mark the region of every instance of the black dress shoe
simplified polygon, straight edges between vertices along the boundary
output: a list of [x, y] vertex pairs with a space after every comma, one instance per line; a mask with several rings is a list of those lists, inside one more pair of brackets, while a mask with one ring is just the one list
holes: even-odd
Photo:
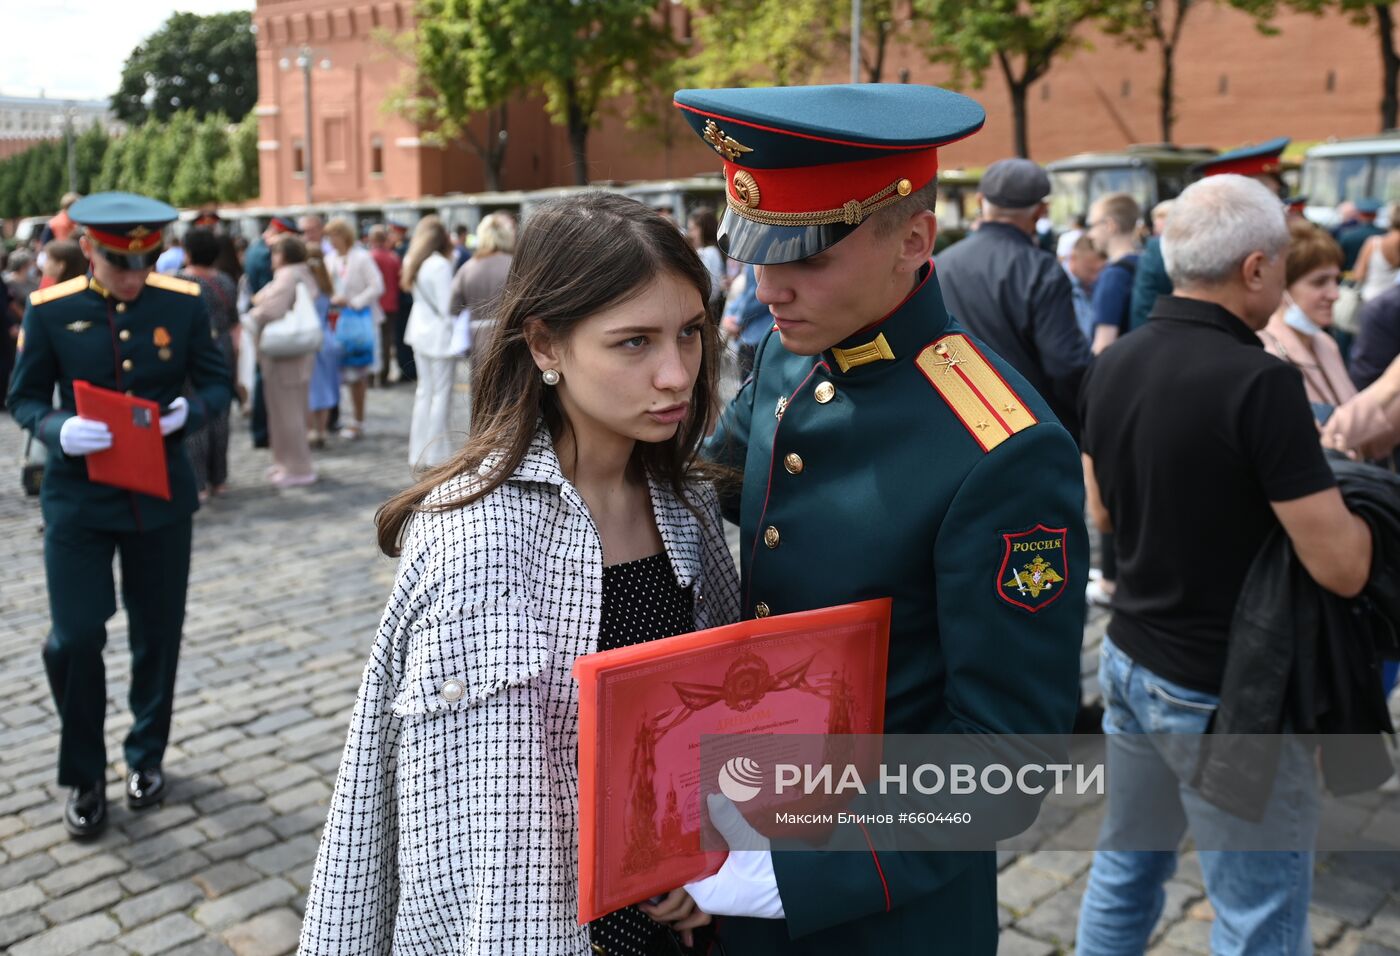
[[163, 799], [166, 789], [166, 782], [161, 769], [157, 768], [133, 771], [127, 776], [126, 789], [127, 805], [133, 809], [141, 809], [156, 805]]
[[103, 831], [107, 822], [107, 803], [104, 783], [100, 782], [92, 786], [72, 788], [65, 804], [64, 823], [69, 834], [76, 839], [83, 840], [95, 837]]

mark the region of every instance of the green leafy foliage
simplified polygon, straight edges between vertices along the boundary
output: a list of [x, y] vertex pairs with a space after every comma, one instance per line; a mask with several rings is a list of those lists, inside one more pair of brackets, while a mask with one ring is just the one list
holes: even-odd
[[[693, 23], [700, 50], [684, 62], [684, 82], [699, 87], [720, 87], [765, 84], [796, 85], [814, 82], [848, 51], [850, 42], [850, 4], [825, 0], [685, 0], [690, 9], [699, 15]], [[893, 0], [864, 0], [862, 7], [862, 78], [875, 83], [881, 80], [887, 42], [898, 29]]]
[[179, 12], [172, 14], [162, 27], [135, 48], [124, 65], [118, 90], [111, 102], [117, 117], [135, 126], [152, 117], [165, 120], [190, 109], [199, 117], [218, 113], [238, 121], [253, 107], [257, 98], [256, 52], [250, 12], [246, 10], [204, 16]]
[[[118, 137], [112, 137], [97, 123], [73, 137], [78, 192], [86, 193], [119, 189], [144, 194], [182, 206], [195, 206], [207, 202], [238, 202], [256, 197], [258, 190], [257, 119], [249, 112], [238, 126], [230, 127], [224, 117], [215, 113], [198, 120], [192, 111], [175, 114], [168, 123], [152, 119]], [[68, 190], [66, 142], [61, 138], [39, 144], [0, 163], [0, 218], [51, 213], [57, 209], [61, 195]]]
[[1030, 87], [1047, 73], [1055, 59], [1071, 53], [1080, 42], [1075, 35], [1079, 27], [1101, 11], [1104, 0], [979, 0], [975, 4], [959, 0], [910, 0], [918, 18], [932, 25], [922, 36], [922, 49], [931, 61], [951, 66], [955, 85], [983, 86], [988, 69], [999, 68], [1011, 92], [1016, 154], [1028, 156], [1028, 125], [1026, 95]]
[[421, 96], [437, 119], [439, 136], [464, 129], [473, 114], [501, 105], [514, 90], [544, 96], [549, 119], [568, 128], [576, 182], [588, 181], [586, 142], [589, 131], [596, 124], [605, 99], [640, 92], [669, 81], [666, 74], [680, 48], [660, 18], [652, 0], [421, 0], [418, 10], [416, 52], [420, 64]]

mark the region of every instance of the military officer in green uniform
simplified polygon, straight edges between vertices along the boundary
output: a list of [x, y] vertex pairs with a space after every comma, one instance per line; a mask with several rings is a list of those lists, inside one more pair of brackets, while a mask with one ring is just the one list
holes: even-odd
[[1349, 272], [1354, 269], [1362, 247], [1366, 240], [1374, 236], [1384, 235], [1385, 231], [1376, 225], [1376, 219], [1382, 204], [1375, 199], [1363, 198], [1355, 202], [1357, 223], [1343, 229], [1338, 233], [1337, 240], [1343, 252], [1343, 270]]
[[[102, 652], [106, 639], [105, 621], [117, 610], [112, 558], [120, 556], [122, 600], [127, 610], [132, 666], [129, 700], [134, 720], [125, 741], [126, 799], [134, 809], [158, 804], [167, 787], [161, 766], [169, 732], [190, 557], [192, 515], [198, 506], [192, 469], [183, 447], [183, 436], [229, 404], [232, 376], [212, 336], [198, 284], [153, 273], [164, 227], [178, 215], [170, 205], [128, 193], [103, 193], [80, 199], [68, 212], [85, 229], [81, 243], [91, 265], [90, 274], [32, 293], [23, 319], [18, 358], [7, 399], [14, 418], [47, 446], [49, 457], [41, 492], [51, 627], [42, 655], [61, 723], [57, 781], [70, 790], [64, 810], [64, 825], [77, 839], [97, 835], [106, 823], [104, 720], [107, 700]], [[76, 380], [158, 402], [171, 496], [170, 501], [89, 481], [85, 456], [110, 449], [114, 438], [106, 423], [76, 415], [73, 385]], [[193, 396], [182, 397], [188, 381]]]
[[[884, 729], [899, 734], [1058, 734], [1070, 732], [1077, 706], [1087, 558], [1081, 464], [1073, 439], [1023, 378], [947, 314], [930, 258], [934, 246], [937, 148], [980, 129], [984, 110], [960, 94], [925, 86], [864, 84], [847, 86], [681, 91], [674, 98], [684, 117], [723, 160], [728, 194], [719, 243], [728, 256], [757, 265], [757, 296], [772, 312], [774, 327], [758, 348], [753, 372], [706, 446], [712, 459], [743, 470], [742, 494], [726, 510], [741, 526], [742, 587], [747, 614], [762, 617], [881, 597], [893, 598]], [[756, 954], [995, 953], [998, 935], [994, 852], [848, 852], [775, 846], [767, 853], [731, 854], [718, 875], [686, 887], [702, 910], [726, 917], [718, 930], [730, 956]]]

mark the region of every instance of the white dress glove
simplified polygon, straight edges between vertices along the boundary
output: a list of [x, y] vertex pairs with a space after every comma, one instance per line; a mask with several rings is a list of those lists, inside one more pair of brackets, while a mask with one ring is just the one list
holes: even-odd
[[60, 429], [59, 437], [60, 445], [64, 453], [71, 456], [81, 456], [110, 449], [112, 442], [112, 436], [105, 422], [75, 416], [64, 421]]
[[160, 417], [160, 425], [162, 437], [167, 436], [183, 427], [188, 416], [188, 403], [183, 396], [177, 398], [171, 403], [167, 412]]
[[710, 820], [731, 849], [720, 870], [711, 877], [685, 885], [686, 890], [701, 910], [712, 915], [780, 919], [785, 917], [773, 867], [769, 840], [753, 828], [729, 799], [718, 792], [706, 797]]

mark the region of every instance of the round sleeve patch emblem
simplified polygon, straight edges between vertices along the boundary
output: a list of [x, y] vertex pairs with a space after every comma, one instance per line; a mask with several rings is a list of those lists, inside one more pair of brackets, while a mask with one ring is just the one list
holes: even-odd
[[1068, 574], [1066, 540], [1067, 528], [1051, 528], [1039, 524], [1020, 532], [1002, 533], [1004, 547], [997, 578], [997, 594], [1007, 603], [1032, 613], [1037, 612], [1055, 601], [1066, 591]]

